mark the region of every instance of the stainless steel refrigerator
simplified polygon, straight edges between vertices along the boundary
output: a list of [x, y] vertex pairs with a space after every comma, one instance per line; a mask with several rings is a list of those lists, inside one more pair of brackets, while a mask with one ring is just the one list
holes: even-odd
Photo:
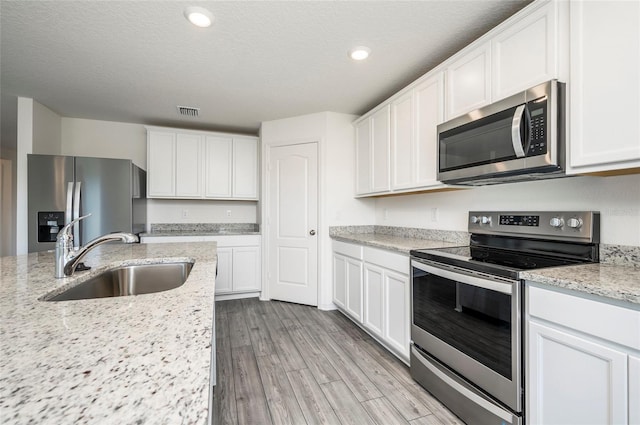
[[121, 231], [135, 233], [144, 232], [146, 225], [146, 172], [138, 167], [129, 160], [30, 154], [28, 160], [28, 251], [34, 252], [54, 249], [56, 235], [63, 225], [75, 218], [89, 213], [93, 214], [74, 226], [74, 242], [76, 246], [83, 245], [98, 236], [113, 232]]

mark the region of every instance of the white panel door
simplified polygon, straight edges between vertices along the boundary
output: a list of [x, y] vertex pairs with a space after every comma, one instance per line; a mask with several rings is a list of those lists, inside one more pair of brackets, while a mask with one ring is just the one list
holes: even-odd
[[232, 284], [234, 292], [251, 291], [257, 291], [261, 290], [260, 276], [261, 272], [260, 267], [260, 247], [233, 247], [233, 257]]
[[410, 313], [409, 302], [409, 280], [407, 275], [397, 273], [389, 271], [385, 271], [384, 282], [384, 306], [385, 310], [384, 315], [385, 320], [384, 331], [384, 339], [400, 353], [409, 358], [409, 343], [410, 339], [409, 334]]
[[364, 306], [363, 323], [365, 327], [378, 336], [383, 337], [384, 311], [383, 305], [384, 301], [384, 272], [381, 268], [365, 263], [364, 268]]
[[371, 170], [371, 155], [372, 151], [371, 142], [371, 119], [368, 118], [356, 125], [356, 194], [365, 194], [371, 192], [372, 179]]
[[207, 136], [204, 143], [205, 147], [205, 187], [204, 196], [208, 198], [232, 198], [232, 165], [233, 139], [230, 137]]
[[225, 293], [232, 292], [233, 289], [232, 284], [232, 248], [223, 248], [217, 247], [217, 275], [215, 279], [215, 293]]
[[558, 44], [557, 15], [558, 2], [550, 2], [541, 8], [510, 27], [492, 39], [492, 75], [493, 79], [492, 86], [493, 93], [492, 102], [498, 100], [554, 78], [558, 78], [557, 48]]
[[148, 193], [149, 197], [175, 197], [175, 148], [176, 136], [174, 132], [169, 132], [149, 131], [148, 134]]
[[627, 357], [625, 353], [557, 329], [533, 322], [529, 322], [529, 368], [528, 372], [529, 416], [529, 423], [546, 425], [627, 424]]
[[390, 187], [390, 105], [387, 105], [379, 111], [372, 115], [371, 136], [371, 145], [372, 149], [371, 156], [372, 177], [371, 192], [384, 192], [389, 191]]
[[412, 91], [392, 102], [391, 107], [391, 134], [392, 182], [391, 186], [393, 190], [407, 188], [412, 186], [415, 180], [413, 176], [415, 168], [413, 164], [414, 153], [412, 148], [413, 142], [413, 104]]
[[438, 148], [437, 125], [443, 122], [444, 118], [444, 76], [441, 72], [433, 77], [426, 80], [414, 89], [415, 107], [415, 152], [413, 158], [413, 166], [416, 170], [416, 178], [415, 185], [421, 187], [439, 184], [437, 178], [438, 156]]
[[347, 299], [346, 310], [351, 316], [359, 322], [362, 322], [363, 296], [363, 265], [362, 261], [349, 258], [347, 258]]
[[202, 136], [190, 134], [182, 134], [178, 133], [176, 137], [176, 197], [187, 198], [202, 198], [202, 161], [201, 146]]
[[338, 307], [345, 308], [346, 304], [347, 294], [347, 258], [338, 254], [333, 254], [333, 301]]
[[479, 108], [490, 103], [491, 89], [490, 41], [483, 45], [473, 50], [457, 60], [448, 67], [446, 71], [447, 89], [446, 97], [447, 111], [447, 120]]
[[258, 187], [258, 140], [254, 138], [234, 138], [233, 143], [233, 197], [245, 199], [257, 199]]
[[318, 239], [316, 235], [318, 214], [318, 188], [317, 143], [309, 143], [289, 146], [271, 147], [269, 159], [269, 201], [267, 223], [269, 230], [269, 266], [268, 277], [270, 298], [317, 306], [318, 278]]
[[569, 93], [570, 101], [570, 136], [568, 150], [570, 158], [569, 173], [596, 172], [640, 167], [640, 48], [640, 1], [571, 1], [570, 5], [571, 51], [571, 61]]

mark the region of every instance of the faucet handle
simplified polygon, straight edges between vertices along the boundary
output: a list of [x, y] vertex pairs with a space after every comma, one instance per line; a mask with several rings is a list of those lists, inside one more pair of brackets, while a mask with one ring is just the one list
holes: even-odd
[[81, 220], [86, 218], [92, 215], [92, 213], [89, 213], [85, 215], [77, 218], [71, 221], [64, 226], [59, 232], [57, 236], [57, 241], [61, 241], [65, 239], [72, 240], [73, 236], [71, 232], [73, 225]]

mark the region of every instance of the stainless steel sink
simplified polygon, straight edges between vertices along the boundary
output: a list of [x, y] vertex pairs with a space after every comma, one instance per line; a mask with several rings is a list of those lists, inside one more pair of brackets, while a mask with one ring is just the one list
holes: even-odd
[[176, 288], [184, 284], [193, 266], [192, 262], [180, 262], [176, 263], [162, 263], [126, 266], [106, 271], [79, 284], [45, 301], [56, 301], [75, 300], [145, 294], [165, 291]]

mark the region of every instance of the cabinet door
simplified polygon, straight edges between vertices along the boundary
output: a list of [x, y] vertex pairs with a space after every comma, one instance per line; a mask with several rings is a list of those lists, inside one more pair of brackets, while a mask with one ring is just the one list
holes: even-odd
[[208, 198], [232, 198], [232, 148], [233, 139], [230, 137], [223, 137], [207, 136], [204, 143], [205, 147], [205, 187], [204, 196]]
[[450, 119], [476, 109], [490, 103], [490, 97], [491, 93], [490, 42], [488, 42], [469, 52], [451, 64], [446, 70], [447, 90], [446, 96], [447, 110], [447, 115], [446, 119]]
[[347, 282], [347, 294], [346, 309], [349, 314], [359, 322], [362, 322], [363, 286], [363, 263], [358, 260], [347, 258], [346, 270]]
[[372, 159], [371, 163], [372, 171], [372, 192], [384, 192], [389, 191], [390, 187], [390, 105], [387, 105], [371, 117], [372, 122], [371, 129], [371, 141], [372, 151], [371, 155]]
[[413, 165], [414, 161], [413, 142], [413, 106], [412, 91], [402, 96], [391, 103], [391, 129], [392, 189], [404, 189], [412, 186], [415, 180], [413, 176], [415, 168]]
[[528, 15], [495, 36], [492, 41], [492, 102], [501, 99], [541, 83], [558, 77], [558, 62], [557, 48], [559, 44], [557, 8], [566, 6], [566, 3], [556, 2], [549, 2], [539, 9]]
[[384, 270], [370, 264], [364, 264], [364, 306], [363, 323], [365, 327], [378, 336], [383, 337], [384, 310], [383, 306], [384, 298]]
[[260, 247], [238, 247], [233, 249], [233, 265], [232, 270], [233, 292], [252, 291], [257, 291], [261, 290], [260, 271]]
[[171, 132], [148, 131], [148, 171], [147, 175], [148, 181], [148, 197], [175, 197], [175, 156], [176, 134]]
[[640, 127], [637, 122], [640, 115], [640, 11], [640, 1], [575, 1], [570, 3], [570, 23], [571, 57], [570, 112], [569, 173], [612, 171], [640, 167]]
[[232, 286], [232, 248], [219, 248], [217, 250], [217, 271], [215, 291], [216, 294], [221, 293], [227, 293], [232, 292], [233, 287]]
[[640, 424], [640, 357], [631, 355], [628, 356], [629, 367], [629, 373], [628, 377], [629, 387], [629, 424], [634, 425]]
[[371, 118], [367, 118], [356, 125], [356, 195], [371, 193], [372, 176], [371, 175]]
[[384, 340], [408, 359], [409, 357], [409, 343], [410, 339], [409, 332], [410, 315], [409, 302], [409, 280], [407, 275], [401, 274], [386, 270], [384, 277], [384, 305], [385, 311], [383, 315], [385, 320], [384, 329]]
[[201, 143], [202, 139], [201, 135], [185, 134], [178, 133], [176, 137], [176, 197], [185, 198], [202, 198], [202, 166]]
[[627, 357], [625, 353], [564, 331], [530, 321], [528, 325], [529, 334], [528, 365], [529, 424], [561, 424], [565, 425], [600, 424], [620, 424], [627, 423]]
[[416, 170], [415, 174], [416, 178], [415, 184], [418, 188], [440, 184], [437, 180], [438, 156], [438, 148], [437, 125], [443, 122], [444, 116], [444, 73], [438, 73], [433, 77], [426, 80], [414, 89], [415, 117], [415, 151], [412, 163]]
[[245, 199], [257, 199], [258, 195], [258, 140], [254, 138], [234, 138], [233, 143], [233, 197]]
[[333, 254], [333, 301], [339, 308], [345, 308], [346, 304], [347, 290], [347, 261], [345, 257], [338, 254]]

